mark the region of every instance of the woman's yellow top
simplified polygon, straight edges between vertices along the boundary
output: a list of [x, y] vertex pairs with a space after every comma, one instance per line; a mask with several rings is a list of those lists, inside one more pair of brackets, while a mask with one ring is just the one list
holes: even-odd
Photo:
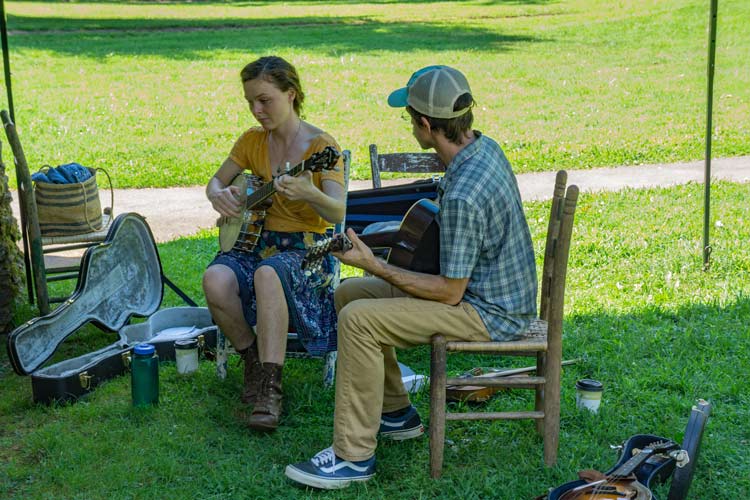
[[[273, 204], [267, 211], [264, 228], [272, 231], [293, 232], [306, 231], [324, 233], [332, 224], [319, 216], [317, 212], [305, 201], [291, 201], [276, 193], [272, 196]], [[263, 179], [264, 183], [272, 181], [271, 167], [268, 154], [268, 136], [269, 132], [261, 127], [255, 127], [248, 130], [237, 140], [232, 149], [229, 156], [238, 166], [251, 172]], [[313, 173], [312, 182], [317, 188], [322, 190], [322, 180], [333, 180], [344, 187], [343, 156], [338, 159], [336, 170], [325, 170]], [[304, 155], [304, 160], [328, 146], [334, 147], [339, 153], [341, 150], [335, 140], [326, 133], [322, 133], [311, 140], [310, 145]]]

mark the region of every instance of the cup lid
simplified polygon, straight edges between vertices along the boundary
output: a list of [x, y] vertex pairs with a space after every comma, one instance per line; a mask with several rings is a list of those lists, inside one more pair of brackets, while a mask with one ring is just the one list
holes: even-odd
[[155, 347], [151, 344], [144, 343], [134, 346], [134, 353], [137, 355], [152, 355], [155, 351]]
[[174, 349], [193, 349], [198, 347], [198, 339], [185, 339], [183, 340], [178, 340], [174, 342]]
[[581, 390], [588, 391], [598, 392], [603, 390], [603, 385], [601, 382], [591, 379], [581, 379], [576, 382], [576, 388]]

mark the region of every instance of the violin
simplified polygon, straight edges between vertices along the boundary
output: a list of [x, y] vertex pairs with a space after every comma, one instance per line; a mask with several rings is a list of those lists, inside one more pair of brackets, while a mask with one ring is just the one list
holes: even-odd
[[650, 456], [671, 451], [680, 448], [677, 444], [671, 441], [658, 441], [650, 444], [637, 452], [628, 460], [612, 472], [606, 475], [596, 471], [581, 471], [580, 476], [585, 482], [581, 485], [579, 480], [568, 484], [572, 487], [568, 488], [564, 485], [559, 489], [565, 492], [559, 496], [559, 500], [652, 500], [653, 496], [650, 489], [639, 482], [636, 477], [635, 472]]

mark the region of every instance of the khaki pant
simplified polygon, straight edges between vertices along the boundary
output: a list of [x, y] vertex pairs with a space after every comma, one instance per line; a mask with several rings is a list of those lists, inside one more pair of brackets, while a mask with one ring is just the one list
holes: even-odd
[[337, 456], [350, 461], [364, 460], [374, 456], [381, 413], [399, 410], [410, 405], [408, 394], [403, 385], [394, 347], [407, 348], [419, 345], [429, 344], [433, 335], [439, 333], [445, 336], [447, 340], [488, 341], [489, 335], [479, 315], [473, 307], [464, 301], [454, 307], [434, 301], [413, 298], [379, 278], [354, 278], [343, 281], [335, 291], [335, 304], [338, 315], [338, 357], [336, 373], [336, 388], [333, 447]]

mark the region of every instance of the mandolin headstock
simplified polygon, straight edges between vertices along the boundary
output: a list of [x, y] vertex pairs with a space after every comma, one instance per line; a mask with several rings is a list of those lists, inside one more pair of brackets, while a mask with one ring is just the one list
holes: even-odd
[[312, 246], [308, 248], [307, 253], [304, 258], [301, 266], [307, 275], [319, 271], [324, 257], [331, 252], [345, 252], [352, 248], [352, 242], [345, 234], [341, 233], [333, 236], [333, 237], [318, 241]]

